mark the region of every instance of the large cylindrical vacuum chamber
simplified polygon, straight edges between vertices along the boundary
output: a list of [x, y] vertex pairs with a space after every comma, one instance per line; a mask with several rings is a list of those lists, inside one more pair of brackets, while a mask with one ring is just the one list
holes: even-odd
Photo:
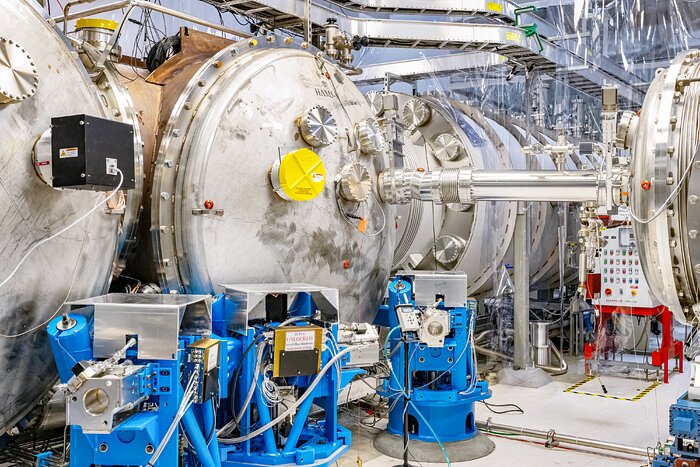
[[[390, 270], [394, 239], [394, 208], [379, 201], [374, 180], [388, 166], [384, 145], [371, 109], [355, 85], [335, 66], [288, 39], [274, 36], [253, 39], [226, 46], [211, 45], [211, 36], [183, 35], [182, 52], [154, 71], [136, 92], [129, 91], [139, 114], [158, 113], [156, 117], [145, 115], [153, 123], [142, 126], [143, 139], [158, 134], [152, 149], [146, 148], [144, 159], [153, 161], [148, 179], [138, 256], [128, 264], [128, 276], [157, 280], [166, 293], [207, 293], [219, 291], [224, 284], [302, 282], [337, 288], [341, 298], [340, 318], [346, 321], [371, 321], [378, 309]], [[306, 189], [319, 193], [306, 199], [304, 192], [290, 193], [290, 165], [298, 165], [313, 180]], [[159, 108], [146, 104], [158, 95]]]
[[[397, 206], [398, 241], [394, 256], [394, 268], [465, 271], [468, 275], [471, 294], [491, 286], [488, 281], [497, 267], [501, 265], [512, 236], [516, 210], [515, 203], [478, 203], [470, 206], [450, 205], [441, 206], [414, 200], [407, 204]], [[403, 94], [394, 94], [397, 99], [399, 115], [405, 128], [403, 143], [403, 157], [395, 157], [395, 168], [435, 170], [441, 168], [456, 168], [464, 166], [495, 170], [511, 168], [508, 151], [501, 145], [497, 136], [478, 115], [469, 117], [436, 99], [414, 97]]]
[[[100, 101], [86, 73], [63, 37], [49, 25], [39, 5], [31, 0], [5, 0], [0, 3], [0, 98], [0, 131], [2, 137], [0, 155], [0, 283], [8, 277], [21, 259], [35, 243], [49, 237], [75, 221], [106, 195], [99, 193], [70, 190], [56, 190], [41, 182], [35, 171], [32, 156], [33, 146], [50, 126], [52, 117], [82, 114], [108, 118], [105, 107]], [[117, 247], [121, 216], [119, 208], [107, 212], [101, 208], [87, 220], [36, 249], [0, 291], [0, 374], [4, 375], [0, 383], [0, 433], [9, 428], [34, 406], [56, 380], [56, 372], [45, 330], [45, 321], [59, 312], [64, 301], [102, 294], [109, 285], [110, 276], [118, 258]]]
[[672, 310], [676, 318], [682, 322], [697, 320], [700, 313], [698, 281], [700, 277], [700, 176], [700, 79], [700, 50], [682, 52], [673, 61], [668, 69], [659, 71], [650, 87], [639, 115], [627, 114], [622, 118], [618, 133], [618, 146], [630, 147], [632, 156], [632, 173], [630, 179], [630, 206], [644, 274], [655, 296]]
[[[398, 239], [394, 259], [394, 268], [465, 271], [469, 278], [469, 290], [473, 295], [486, 292], [493, 287], [493, 274], [501, 265], [513, 263], [512, 239], [516, 213], [516, 204], [509, 202], [481, 202], [466, 206], [453, 204], [439, 205], [413, 200], [409, 204], [399, 205], [397, 209]], [[486, 116], [479, 110], [456, 101], [430, 97], [414, 97], [398, 93], [392, 93], [398, 100], [398, 111], [404, 128], [403, 157], [396, 157], [396, 168], [433, 170], [466, 167], [489, 170], [526, 169], [526, 157], [533, 157], [532, 169], [555, 170], [554, 160], [544, 155], [526, 156], [523, 148], [526, 144], [526, 132], [511, 122], [500, 122]], [[569, 223], [569, 232], [576, 232], [576, 209], [572, 206], [564, 207], [564, 214], [560, 215], [558, 203], [530, 203], [529, 208], [532, 224], [530, 274], [532, 288], [557, 288], [559, 273], [559, 225]], [[536, 133], [528, 143], [549, 144], [555, 142], [540, 133]], [[575, 170], [583, 167], [567, 156], [564, 169]], [[381, 112], [379, 95], [373, 94], [368, 97], [375, 110]], [[566, 279], [575, 277], [568, 265], [565, 272]]]

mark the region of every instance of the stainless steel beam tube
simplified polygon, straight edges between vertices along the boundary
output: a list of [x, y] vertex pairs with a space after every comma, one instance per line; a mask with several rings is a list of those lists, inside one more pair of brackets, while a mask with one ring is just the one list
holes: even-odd
[[502, 200], [525, 201], [568, 201], [573, 202], [594, 201], [598, 200], [600, 188], [604, 186], [604, 182], [600, 180], [597, 172], [591, 171], [584, 172], [534, 171], [472, 171], [470, 191], [474, 200], [481, 201], [497, 201]]
[[[552, 366], [540, 365], [535, 364], [535, 366], [554, 376], [562, 375], [568, 372], [568, 364], [554, 344], [549, 339], [549, 345], [552, 351], [559, 362], [559, 367]], [[495, 357], [507, 362], [516, 363], [514, 358], [499, 352], [487, 348], [477, 343], [475, 347], [476, 352], [483, 355]], [[529, 355], [529, 352], [525, 352], [525, 355]]]
[[544, 431], [523, 427], [519, 427], [496, 423], [489, 420], [490, 421], [476, 421], [476, 425], [478, 429], [486, 433], [491, 431], [511, 434], [552, 441], [552, 440], [561, 444], [566, 444], [587, 447], [601, 450], [627, 454], [644, 457], [648, 456], [647, 449], [639, 447], [575, 436], [556, 433], [554, 430]]
[[596, 171], [532, 171], [524, 170], [502, 171], [474, 170], [466, 168], [430, 171], [412, 170], [405, 169], [381, 173], [379, 179], [379, 189], [382, 199], [386, 202], [394, 204], [404, 204], [413, 199], [433, 202], [437, 204], [450, 203], [471, 204], [478, 201], [534, 201], [569, 202], [602, 201], [605, 197], [605, 180]]

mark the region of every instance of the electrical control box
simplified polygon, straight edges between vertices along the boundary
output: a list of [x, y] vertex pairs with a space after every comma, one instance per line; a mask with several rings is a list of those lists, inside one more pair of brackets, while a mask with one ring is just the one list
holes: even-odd
[[632, 227], [628, 226], [623, 226], [602, 230], [602, 236], [606, 242], [600, 253], [600, 266], [601, 282], [600, 305], [609, 306], [621, 306], [643, 308], [654, 308], [660, 304], [653, 296], [645, 279], [640, 262], [637, 244]]
[[219, 390], [219, 367], [220, 341], [216, 339], [204, 338], [188, 346], [186, 352], [184, 375], [184, 381], [186, 385], [194, 373], [197, 386], [197, 394], [196, 403], [202, 403], [207, 401], [218, 394]]
[[120, 178], [117, 168], [123, 173], [122, 189], [135, 189], [134, 131], [132, 125], [113, 121], [87, 115], [76, 115], [51, 118], [51, 147], [52, 187], [57, 188], [66, 188], [99, 191], [112, 191], [119, 183]]
[[274, 328], [274, 354], [273, 377], [309, 376], [316, 374], [320, 371], [321, 355], [323, 340], [323, 330], [320, 326], [311, 325], [307, 326], [286, 326]]
[[400, 329], [404, 332], [409, 332], [418, 331], [421, 326], [417, 311], [409, 303], [404, 305], [398, 305], [396, 308], [396, 312], [399, 322]]

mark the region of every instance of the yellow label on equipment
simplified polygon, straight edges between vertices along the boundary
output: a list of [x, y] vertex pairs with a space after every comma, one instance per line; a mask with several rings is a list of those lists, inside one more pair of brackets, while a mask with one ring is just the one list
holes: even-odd
[[521, 40], [521, 35], [517, 33], [513, 32], [506, 32], [506, 40], [514, 42], [520, 42]]
[[490, 11], [499, 13], [503, 13], [503, 5], [498, 3], [492, 2], [488, 2], [487, 5], [487, 10]]
[[316, 197], [322, 192], [325, 187], [326, 172], [321, 158], [314, 152], [307, 148], [301, 148], [284, 155], [279, 165], [278, 176], [281, 190], [288, 199], [295, 201], [307, 201]]

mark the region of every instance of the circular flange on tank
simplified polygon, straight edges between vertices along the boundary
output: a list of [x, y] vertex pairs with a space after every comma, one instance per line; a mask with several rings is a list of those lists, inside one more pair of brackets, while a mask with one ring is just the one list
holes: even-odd
[[362, 152], [366, 154], [372, 155], [381, 153], [385, 147], [385, 141], [383, 133], [379, 124], [375, 118], [369, 118], [359, 122], [356, 126], [356, 130], [358, 143]]
[[[109, 60], [104, 63], [104, 67], [99, 73], [88, 67], [106, 113], [113, 119], [133, 126], [134, 132], [134, 189], [128, 192], [123, 203], [123, 214], [121, 218], [121, 227], [119, 231], [118, 248], [115, 256], [113, 273], [116, 277], [124, 270], [127, 261], [138, 242], [138, 224], [142, 208], [144, 185], [144, 163], [143, 150], [144, 144], [141, 134], [141, 124], [139, 116], [127, 86], [124, 82], [126, 79], [117, 68], [117, 64]], [[102, 51], [90, 43], [81, 43], [79, 51], [80, 58], [85, 57], [84, 64], [95, 64]], [[114, 27], [114, 22], [95, 18], [92, 22], [88, 21], [84, 23], [85, 27], [98, 26]]]
[[415, 127], [420, 127], [427, 124], [431, 117], [431, 107], [424, 101], [418, 98], [413, 98], [401, 106], [403, 120], [407, 125]]
[[[305, 282], [339, 289], [341, 304], [341, 319], [348, 321], [370, 321], [377, 311], [390, 270], [394, 238], [394, 208], [379, 203], [375, 188], [362, 204], [364, 233], [341, 209], [337, 192], [329, 182], [313, 200], [290, 203], [273, 192], [269, 177], [270, 168], [280, 156], [307, 146], [307, 139], [300, 134], [299, 116], [310, 108], [325, 109], [333, 115], [338, 131], [335, 140], [314, 149], [325, 167], [327, 179], [335, 179], [346, 165], [360, 162], [374, 180], [387, 163], [385, 155], [366, 156], [360, 152], [353, 131], [356, 124], [374, 116], [372, 110], [354, 84], [334, 65], [320, 61], [311, 51], [295, 45], [290, 39], [273, 36], [233, 44], [216, 55], [195, 74], [176, 104], [164, 132], [154, 173], [151, 222], [161, 284], [170, 292], [207, 293], [233, 283]], [[204, 199], [212, 199], [221, 212], [220, 216], [202, 215], [198, 209]], [[178, 170], [163, 163], [169, 159]]]
[[385, 93], [382, 91], [370, 91], [365, 96], [371, 107], [375, 115], [375, 116], [379, 117], [383, 115], [384, 111], [384, 106], [383, 97]]
[[332, 113], [328, 109], [321, 105], [317, 105], [304, 112], [300, 118], [299, 123], [300, 133], [305, 141], [313, 147], [318, 147], [327, 146], [333, 143], [337, 137], [338, 131], [336, 120]]
[[667, 70], [659, 70], [647, 93], [631, 143], [633, 168], [630, 180], [630, 208], [636, 219], [633, 223], [644, 274], [654, 295], [673, 311], [675, 318], [682, 322], [697, 319], [700, 296], [698, 289], [700, 278], [700, 179], [700, 131], [700, 51], [692, 50], [678, 54]]
[[457, 137], [449, 133], [443, 133], [436, 137], [433, 142], [433, 155], [439, 160], [444, 162], [457, 160], [464, 155], [464, 147]]
[[37, 90], [39, 79], [35, 63], [32, 57], [23, 46], [11, 39], [0, 37], [0, 104], [6, 104], [19, 102], [27, 99], [33, 96]]
[[341, 194], [345, 200], [358, 203], [366, 201], [371, 195], [372, 189], [372, 181], [370, 173], [365, 166], [358, 162], [346, 165], [342, 168], [340, 174], [340, 184]]
[[[49, 126], [52, 117], [81, 114], [107, 118], [90, 80], [63, 37], [49, 25], [45, 13], [36, 2], [29, 0], [5, 0], [0, 3], [0, 27], [6, 39], [20, 44], [34, 63], [39, 84], [32, 96], [10, 105], [0, 105], [0, 132], [3, 136], [0, 152], [1, 167], [0, 172], [0, 211], [3, 217], [0, 223], [0, 281], [5, 280], [31, 246], [68, 225], [93, 206], [104, 194], [71, 190], [57, 191], [43, 183], [35, 173], [31, 152], [35, 143]], [[103, 294], [108, 287], [117, 243], [119, 217], [99, 209], [86, 221], [46, 243], [32, 253], [11, 280], [0, 289], [0, 344], [1, 348], [0, 373], [6, 375], [0, 383], [0, 390], [3, 396], [0, 405], [0, 431], [4, 432], [37, 403], [56, 381], [56, 372], [45, 330], [45, 322], [60, 312], [64, 301]]]

